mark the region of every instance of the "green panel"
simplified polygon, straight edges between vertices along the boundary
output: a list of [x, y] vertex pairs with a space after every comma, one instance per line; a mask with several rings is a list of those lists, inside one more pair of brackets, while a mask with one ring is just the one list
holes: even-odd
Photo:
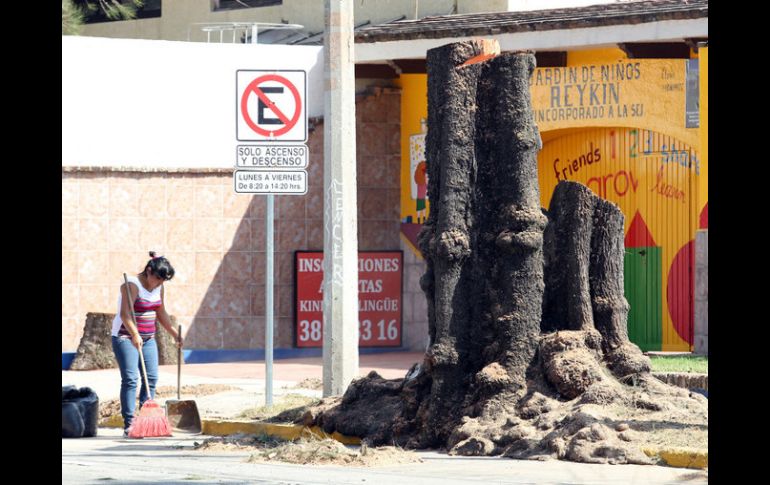
[[630, 306], [628, 321], [628, 331], [630, 340], [640, 347], [642, 351], [658, 351], [662, 349], [662, 253], [660, 247], [637, 247], [626, 248], [624, 260], [624, 284], [625, 296]]

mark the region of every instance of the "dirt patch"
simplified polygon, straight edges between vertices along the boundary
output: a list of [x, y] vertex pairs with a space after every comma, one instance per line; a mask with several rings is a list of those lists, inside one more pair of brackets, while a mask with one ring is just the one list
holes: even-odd
[[194, 445], [194, 449], [206, 452], [216, 452], [247, 451], [251, 452], [264, 449], [272, 449], [278, 446], [288, 443], [288, 441], [278, 438], [265, 435], [257, 435], [240, 433], [227, 436], [214, 436]]
[[302, 438], [294, 442], [263, 435], [234, 434], [226, 437], [212, 437], [195, 446], [196, 450], [207, 452], [252, 452], [248, 462], [279, 462], [315, 465], [344, 465], [370, 467], [424, 462], [413, 452], [390, 446], [374, 447], [362, 446], [356, 449], [329, 438], [323, 440]]
[[323, 383], [321, 379], [315, 378], [305, 378], [290, 389], [302, 389], [319, 390], [323, 390]]
[[297, 420], [304, 415], [306, 411], [320, 402], [320, 399], [297, 394], [278, 395], [273, 405], [269, 407], [263, 406], [248, 409], [240, 413], [236, 418], [241, 418], [265, 421], [275, 423], [291, 423]]
[[[194, 396], [201, 396], [210, 395], [233, 390], [238, 390], [238, 388], [226, 385], [216, 384], [202, 384], [198, 385], [187, 385], [181, 386], [180, 392], [181, 396], [191, 395]], [[156, 398], [176, 398], [176, 386], [162, 386], [157, 388], [156, 389]]]
[[[238, 389], [230, 386], [217, 384], [202, 384], [200, 385], [189, 385], [181, 387], [181, 396], [201, 396], [210, 395]], [[120, 399], [112, 399], [99, 402], [99, 420], [108, 419], [114, 416], [120, 416]], [[161, 386], [156, 389], [156, 399], [165, 399], [176, 398], [176, 387], [172, 386]], [[138, 409], [138, 398], [136, 404], [136, 409]]]

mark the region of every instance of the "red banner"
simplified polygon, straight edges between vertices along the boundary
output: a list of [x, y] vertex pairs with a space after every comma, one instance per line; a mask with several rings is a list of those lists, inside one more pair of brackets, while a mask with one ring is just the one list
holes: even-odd
[[[397, 347], [401, 345], [402, 279], [403, 255], [401, 251], [387, 252], [359, 252], [358, 264], [359, 268], [359, 347]], [[295, 343], [297, 347], [320, 347], [323, 343], [323, 252], [301, 252], [295, 252], [296, 309], [295, 316]]]

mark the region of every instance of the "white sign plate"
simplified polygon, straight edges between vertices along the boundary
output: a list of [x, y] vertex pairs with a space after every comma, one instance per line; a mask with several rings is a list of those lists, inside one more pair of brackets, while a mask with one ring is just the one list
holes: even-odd
[[236, 170], [234, 173], [234, 188], [236, 193], [247, 194], [267, 194], [290, 195], [305, 195], [307, 192], [307, 172], [304, 170], [282, 171], [262, 170]]
[[309, 152], [308, 147], [303, 144], [281, 145], [237, 145], [236, 152], [236, 168], [261, 169], [279, 170], [294, 169], [292, 170], [308, 168]]

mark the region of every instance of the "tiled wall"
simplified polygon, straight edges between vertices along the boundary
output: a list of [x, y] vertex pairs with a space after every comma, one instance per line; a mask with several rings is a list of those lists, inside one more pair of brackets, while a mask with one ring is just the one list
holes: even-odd
[[[265, 196], [235, 195], [232, 186], [232, 172], [223, 171], [206, 173], [62, 171], [62, 351], [75, 351], [81, 338], [87, 312], [115, 312], [122, 273], [140, 273], [151, 249], [164, 253], [176, 270], [176, 277], [166, 285], [166, 306], [186, 328], [188, 348], [223, 349], [263, 348], [264, 344]], [[357, 153], [359, 250], [393, 250], [399, 248], [400, 91], [392, 89], [379, 89], [357, 99]], [[307, 196], [275, 196], [275, 347], [286, 348], [293, 346], [293, 251], [323, 249], [323, 125], [319, 123], [309, 135], [310, 164]]]
[[401, 245], [404, 255], [403, 300], [403, 334], [402, 345], [412, 351], [425, 351], [428, 343], [428, 318], [426, 297], [420, 286], [420, 279], [426, 270], [426, 264], [423, 258], [417, 255], [408, 242], [402, 238]]

